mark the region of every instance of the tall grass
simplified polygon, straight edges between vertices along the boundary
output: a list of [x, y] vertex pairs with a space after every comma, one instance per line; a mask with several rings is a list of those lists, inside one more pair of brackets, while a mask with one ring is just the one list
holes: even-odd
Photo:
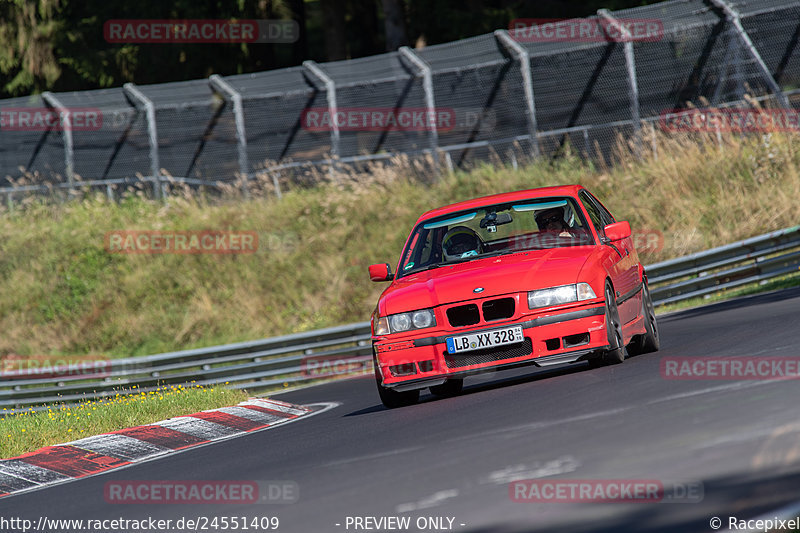
[[[368, 319], [383, 285], [369, 283], [365, 268], [373, 262], [396, 262], [403, 242], [417, 217], [427, 209], [480, 195], [555, 184], [582, 183], [595, 193], [618, 218], [629, 220], [634, 229], [658, 230], [664, 235], [664, 249], [642, 255], [646, 263], [689, 253], [798, 223], [799, 188], [797, 140], [789, 135], [772, 134], [752, 137], [724, 136], [719, 144], [716, 138], [658, 137], [657, 158], [646, 141], [642, 159], [631, 156], [629, 147], [620, 142], [615, 166], [592, 166], [566, 153], [560, 159], [515, 169], [506, 166], [482, 165], [470, 171], [444, 175], [432, 183], [421, 183], [413, 163], [401, 161], [360, 174], [326, 174], [312, 186], [290, 190], [279, 201], [270, 193], [271, 181], [265, 180], [250, 200], [242, 201], [232, 192], [229, 198], [210, 199], [192, 194], [175, 194], [163, 205], [133, 194], [114, 204], [101, 195], [57, 205], [30, 201], [22, 208], [0, 215], [0, 275], [3, 281], [0, 291], [0, 355], [60, 354], [135, 355], [256, 338]], [[259, 233], [259, 252], [239, 255], [120, 255], [104, 251], [104, 233], [124, 229], [153, 230], [251, 230]]]

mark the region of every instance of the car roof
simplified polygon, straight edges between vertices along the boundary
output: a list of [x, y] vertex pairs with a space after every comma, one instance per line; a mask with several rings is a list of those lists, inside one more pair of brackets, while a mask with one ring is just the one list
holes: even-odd
[[419, 218], [418, 222], [423, 220], [473, 208], [479, 208], [485, 205], [556, 196], [568, 196], [577, 197], [579, 191], [585, 188], [580, 185], [574, 184], [572, 185], [551, 186], [490, 195], [476, 198], [452, 204], [434, 209], [426, 212]]

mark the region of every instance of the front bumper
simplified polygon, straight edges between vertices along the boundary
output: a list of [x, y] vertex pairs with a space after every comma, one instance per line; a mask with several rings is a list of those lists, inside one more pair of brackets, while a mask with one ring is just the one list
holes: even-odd
[[[383, 386], [400, 391], [425, 388], [443, 383], [446, 379], [531, 364], [539, 366], [547, 366], [574, 362], [589, 359], [608, 349], [608, 342], [605, 324], [605, 308], [603, 304], [593, 303], [557, 312], [550, 311], [484, 326], [443, 332], [439, 331], [435, 336], [419, 335], [396, 339], [388, 337], [373, 337], [373, 345]], [[512, 326], [522, 326], [524, 338], [522, 343], [456, 354], [448, 354], [445, 338], [453, 336], [493, 330]]]

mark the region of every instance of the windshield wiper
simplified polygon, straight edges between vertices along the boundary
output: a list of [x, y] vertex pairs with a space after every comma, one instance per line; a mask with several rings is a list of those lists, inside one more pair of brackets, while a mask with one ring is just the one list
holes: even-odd
[[428, 265], [422, 267], [416, 268], [403, 273], [404, 276], [421, 272], [441, 267], [446, 265], [450, 263], [436, 263]]
[[477, 257], [480, 258], [495, 257], [498, 256], [512, 254], [527, 251], [526, 249], [520, 250], [503, 249], [505, 250], [499, 250], [481, 255]]

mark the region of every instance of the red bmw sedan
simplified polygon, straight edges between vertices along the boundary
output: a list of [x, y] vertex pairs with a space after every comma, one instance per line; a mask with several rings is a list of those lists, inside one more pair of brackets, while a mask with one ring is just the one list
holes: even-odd
[[369, 271], [372, 281], [391, 281], [379, 300], [371, 320], [377, 389], [384, 405], [391, 408], [417, 403], [421, 390], [428, 388], [436, 396], [458, 395], [467, 375], [526, 365], [546, 366], [586, 361], [592, 366], [622, 363], [628, 352], [644, 353], [659, 350], [659, 333], [645, 273], [634, 247], [629, 222], [619, 221], [583, 186], [573, 185], [518, 191], [474, 199], [429, 211], [420, 217], [407, 240], [394, 274], [388, 263], [371, 265]]

